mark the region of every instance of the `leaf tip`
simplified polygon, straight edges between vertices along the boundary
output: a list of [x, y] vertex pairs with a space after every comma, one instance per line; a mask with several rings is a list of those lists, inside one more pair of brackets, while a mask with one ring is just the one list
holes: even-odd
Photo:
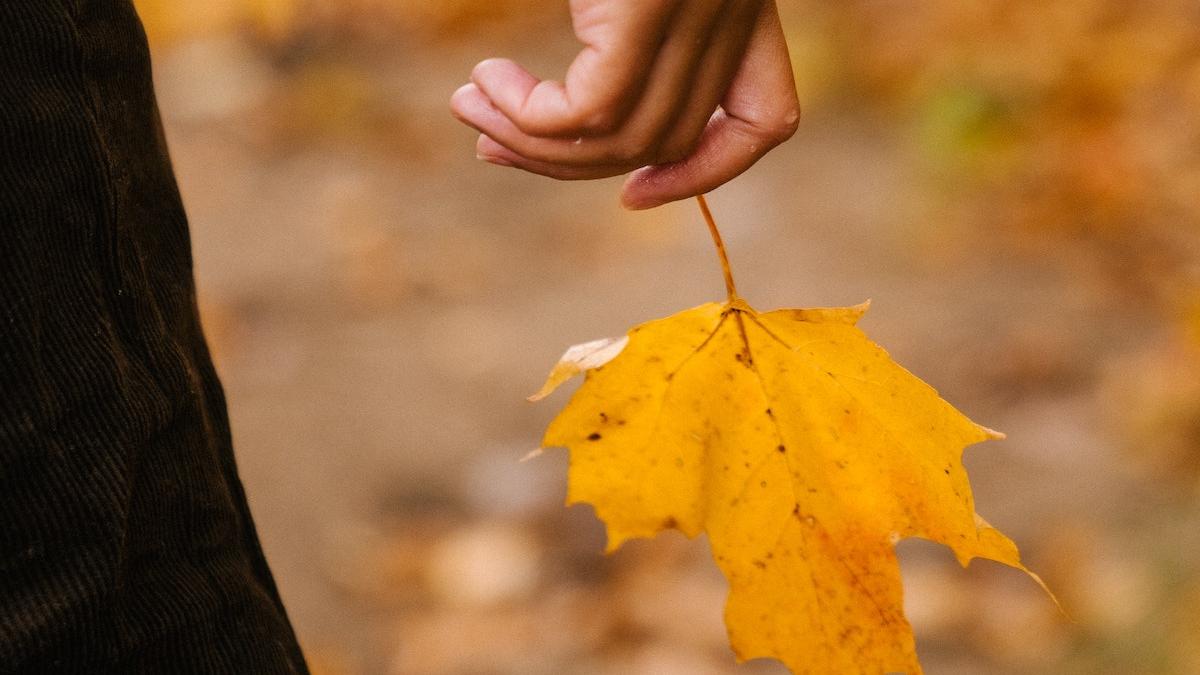
[[524, 463], [531, 460], [536, 458], [544, 454], [545, 448], [539, 447], [527, 453], [518, 460], [518, 463]]
[[607, 538], [604, 553], [607, 555], [611, 555], [617, 551], [625, 542], [629, 537], [621, 533], [615, 532], [610, 525], [607, 529]]
[[1066, 620], [1070, 622], [1074, 622], [1074, 620], [1066, 610], [1059, 599], [1050, 589], [1040, 576], [1027, 568], [1023, 565], [1019, 568], [1036, 582], [1050, 599], [1053, 603], [1061, 616]]
[[845, 310], [850, 325], [855, 325], [869, 309], [872, 302], [870, 298], [856, 305], [845, 308]]
[[1003, 440], [1007, 438], [1007, 434], [981, 425], [977, 425], [986, 437], [987, 440]]

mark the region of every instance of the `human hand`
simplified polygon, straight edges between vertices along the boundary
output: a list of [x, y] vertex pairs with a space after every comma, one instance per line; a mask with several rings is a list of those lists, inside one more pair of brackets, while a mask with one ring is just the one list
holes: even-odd
[[488, 59], [475, 66], [470, 83], [456, 90], [450, 104], [456, 117], [481, 132], [476, 147], [480, 159], [559, 179], [571, 180], [607, 177], [632, 172], [621, 189], [622, 202], [631, 209], [647, 208], [710, 191], [742, 173], [772, 148], [791, 137], [799, 121], [799, 109], [790, 61], [774, 0], [570, 0], [575, 33], [584, 46], [570, 66], [562, 83], [539, 79], [508, 59]]

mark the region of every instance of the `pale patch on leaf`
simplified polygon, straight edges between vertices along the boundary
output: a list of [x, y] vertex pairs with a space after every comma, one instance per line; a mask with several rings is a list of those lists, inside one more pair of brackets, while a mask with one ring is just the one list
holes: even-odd
[[603, 366], [622, 352], [629, 340], [628, 335], [617, 338], [603, 338], [571, 346], [564, 353], [547, 378], [541, 389], [527, 398], [531, 401], [538, 401], [550, 394], [559, 386], [577, 374]]

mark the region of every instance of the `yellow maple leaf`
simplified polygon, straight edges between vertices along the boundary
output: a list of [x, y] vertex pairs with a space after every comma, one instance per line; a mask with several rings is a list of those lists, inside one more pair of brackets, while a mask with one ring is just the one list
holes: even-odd
[[873, 343], [854, 325], [867, 308], [787, 309], [758, 313], [737, 296], [719, 236], [702, 201], [725, 270], [729, 301], [710, 303], [632, 328], [625, 339], [597, 341], [569, 349], [533, 400], [542, 398], [575, 373], [585, 373], [585, 382], [546, 431], [542, 445], [570, 449], [568, 503], [590, 503], [607, 526], [609, 552], [631, 539], [674, 528], [691, 537], [707, 532], [714, 557], [731, 585], [725, 613], [730, 642], [739, 660], [776, 657], [798, 675], [921, 673], [911, 629], [903, 613], [901, 581], [893, 545], [902, 537], [922, 537], [948, 545], [963, 565], [980, 556], [1023, 569], [1015, 544], [977, 515], [961, 455], [965, 446], [1002, 435], [972, 422]]

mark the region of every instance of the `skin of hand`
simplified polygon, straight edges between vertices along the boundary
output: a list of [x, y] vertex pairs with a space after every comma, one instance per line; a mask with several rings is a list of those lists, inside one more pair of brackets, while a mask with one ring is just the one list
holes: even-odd
[[570, 0], [574, 32], [583, 45], [561, 82], [539, 79], [511, 60], [494, 58], [476, 65], [469, 82], [451, 96], [453, 115], [480, 132], [476, 149], [480, 159], [563, 180], [593, 179], [631, 173], [621, 189], [622, 204], [631, 209], [647, 208], [710, 191], [744, 172], [765, 153], [794, 134], [800, 116], [790, 59], [774, 0]]

